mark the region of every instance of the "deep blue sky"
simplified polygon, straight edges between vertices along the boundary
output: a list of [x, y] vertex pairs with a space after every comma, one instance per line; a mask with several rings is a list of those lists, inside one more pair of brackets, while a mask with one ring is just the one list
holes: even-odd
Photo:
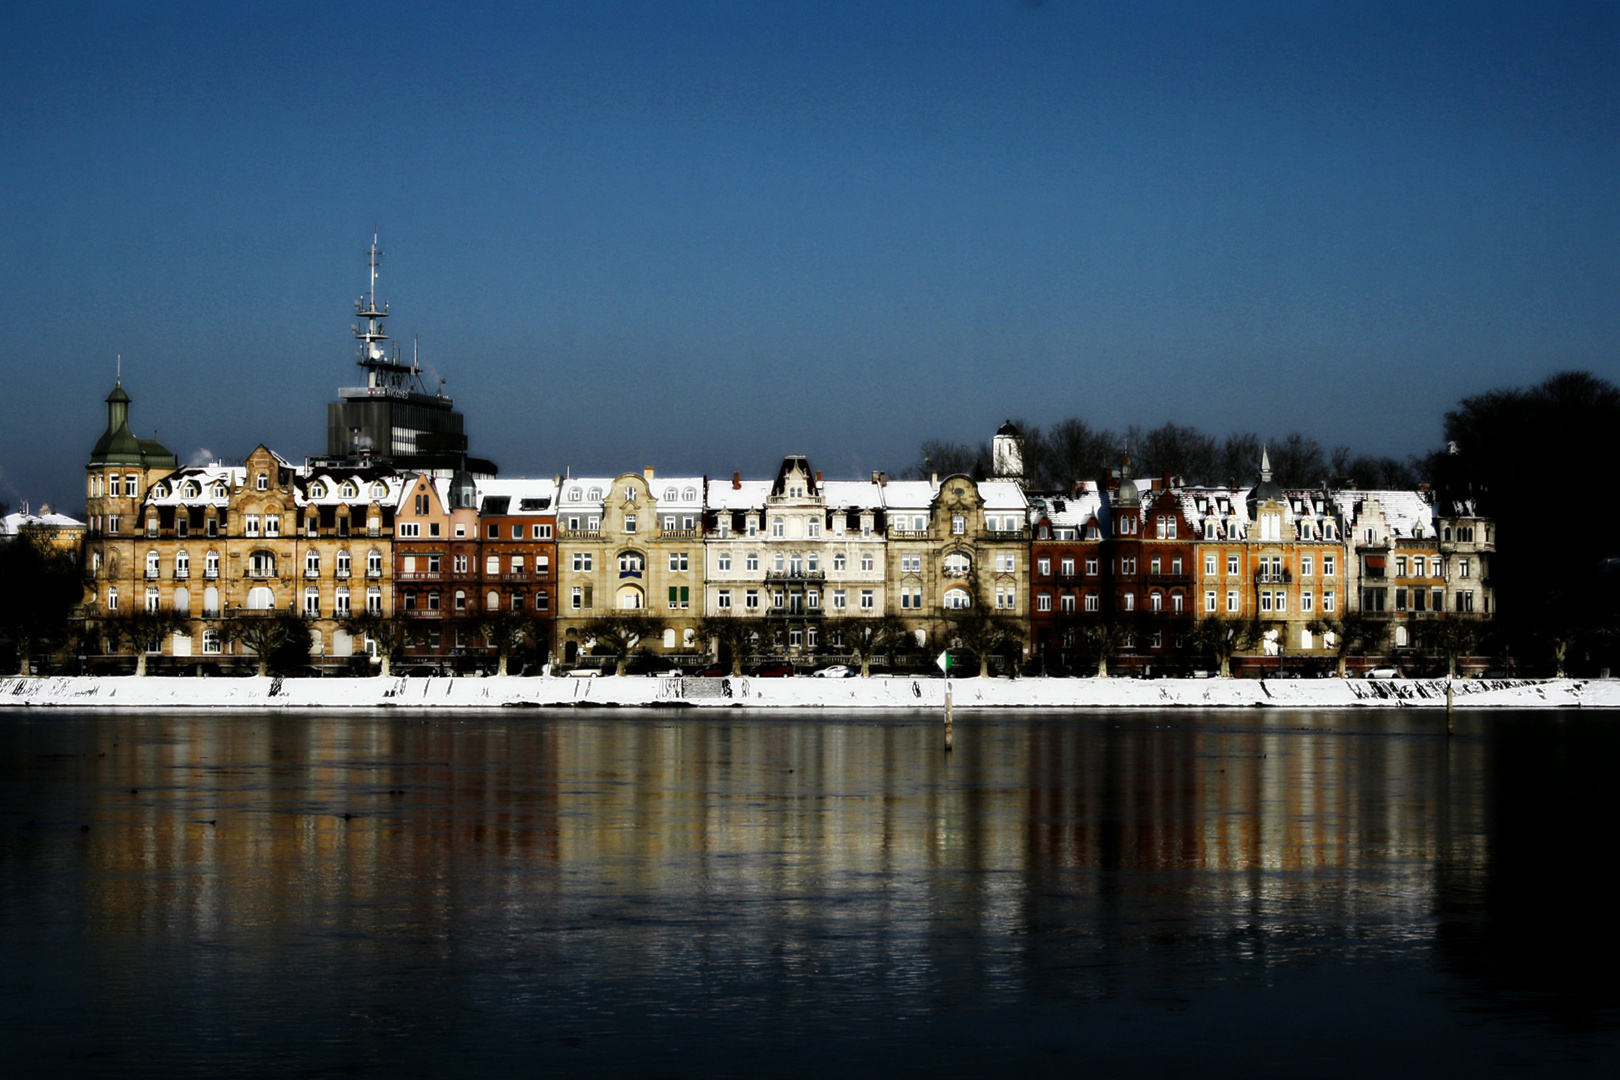
[[1177, 420], [1212, 430], [1304, 431], [1363, 451], [1404, 454], [1434, 445], [1443, 411], [1467, 394], [1577, 366], [1620, 379], [1620, 3], [1122, 4], [1070, 0], [796, 4], [6, 4], [0, 16], [0, 494], [82, 506], [80, 477], [120, 352], [138, 426], [180, 453], [241, 457], [260, 440], [293, 457], [324, 450], [325, 402], [355, 374], [350, 326], [373, 224], [381, 227], [392, 330], [450, 381], [475, 443], [510, 475], [657, 467], [662, 472], [769, 473], [782, 453], [805, 452], [830, 475], [906, 466], [924, 437], [984, 438], [1008, 412], [1044, 424], [1073, 414], [1109, 426]]

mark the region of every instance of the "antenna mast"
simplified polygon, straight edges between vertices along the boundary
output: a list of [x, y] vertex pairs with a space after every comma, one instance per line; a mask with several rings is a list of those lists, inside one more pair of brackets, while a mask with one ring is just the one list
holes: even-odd
[[396, 350], [391, 352], [387, 343], [389, 339], [382, 322], [389, 314], [388, 302], [378, 303], [376, 287], [382, 253], [378, 247], [378, 237], [376, 231], [369, 252], [368, 264], [369, 278], [368, 292], [355, 302], [356, 314], [361, 321], [351, 328], [359, 342], [357, 363], [366, 373], [366, 388], [422, 392], [414, 356], [411, 364], [403, 363]]

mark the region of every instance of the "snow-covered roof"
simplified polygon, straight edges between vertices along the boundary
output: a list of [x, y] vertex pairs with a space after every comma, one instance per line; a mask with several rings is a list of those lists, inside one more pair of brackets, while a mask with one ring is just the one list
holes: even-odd
[[853, 481], [845, 480], [823, 481], [821, 489], [826, 505], [830, 509], [877, 509], [884, 506], [884, 489], [875, 482], [868, 480]]
[[[148, 488], [145, 504], [160, 506], [197, 505], [208, 503], [223, 505], [228, 501], [230, 491], [241, 488], [246, 482], [246, 467], [226, 465], [217, 462], [202, 466], [188, 466], [180, 469]], [[220, 484], [224, 484], [224, 491], [216, 496], [215, 489]]]
[[888, 482], [882, 487], [883, 505], [888, 508], [899, 510], [914, 510], [925, 511], [930, 509], [937, 489], [931, 481], [898, 480]]
[[1044, 517], [1054, 526], [1079, 528], [1094, 518], [1102, 519], [1102, 497], [1094, 488], [1075, 495], [1036, 495], [1031, 497], [1029, 515], [1032, 524]]
[[366, 504], [397, 505], [414, 480], [413, 476], [395, 473], [390, 470], [370, 469], [317, 468], [306, 473], [296, 487], [298, 505], [332, 506]]
[[1015, 481], [997, 480], [979, 481], [978, 488], [985, 509], [1004, 511], [1010, 510], [1019, 511], [1026, 509], [1028, 501], [1021, 487]]
[[613, 477], [572, 477], [563, 479], [558, 496], [558, 509], [593, 510], [600, 510], [608, 492], [612, 489]]
[[85, 523], [66, 515], [54, 512], [47, 506], [43, 506], [38, 514], [23, 510], [13, 512], [0, 519], [0, 535], [15, 536], [21, 529], [28, 528], [55, 529], [66, 528], [83, 528]]
[[647, 481], [659, 511], [675, 511], [698, 512], [703, 509], [705, 493], [705, 481], [703, 477], [656, 477]]
[[763, 508], [773, 482], [768, 480], [715, 479], [709, 481], [706, 499], [707, 508], [720, 511], [736, 512]]
[[558, 485], [552, 477], [540, 478], [513, 478], [477, 480], [476, 485], [480, 513], [506, 516], [550, 516], [556, 513]]
[[1348, 490], [1332, 493], [1342, 520], [1347, 530], [1353, 526], [1357, 515], [1369, 500], [1374, 500], [1381, 511], [1393, 539], [1434, 538], [1437, 534], [1434, 519], [1434, 509], [1422, 493], [1415, 491], [1385, 490], [1358, 491]]

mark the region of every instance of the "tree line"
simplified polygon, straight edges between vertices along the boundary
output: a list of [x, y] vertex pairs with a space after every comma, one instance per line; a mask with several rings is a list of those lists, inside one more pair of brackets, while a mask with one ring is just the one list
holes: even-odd
[[[1189, 425], [1166, 423], [1152, 429], [1134, 425], [1121, 431], [1091, 425], [1081, 418], [1067, 418], [1045, 428], [1019, 420], [1012, 421], [1024, 439], [1024, 470], [1033, 490], [1066, 491], [1077, 481], [1091, 480], [1105, 487], [1127, 453], [1135, 476], [1155, 478], [1170, 474], [1191, 485], [1247, 485], [1257, 478], [1263, 447], [1268, 453], [1275, 481], [1286, 487], [1332, 486], [1371, 489], [1411, 489], [1430, 477], [1434, 455], [1405, 458], [1359, 454], [1343, 445], [1328, 450], [1316, 439], [1297, 431], [1262, 439], [1256, 432], [1233, 432], [1221, 438]], [[930, 439], [920, 445], [917, 459], [903, 474], [912, 480], [961, 473], [983, 480], [992, 475], [991, 441], [970, 442]]]

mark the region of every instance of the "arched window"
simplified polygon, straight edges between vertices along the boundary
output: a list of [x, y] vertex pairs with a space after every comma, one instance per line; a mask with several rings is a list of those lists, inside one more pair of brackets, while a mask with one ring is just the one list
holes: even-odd
[[200, 494], [200, 486], [194, 481], [188, 480], [182, 485], [182, 496], [187, 499], [196, 499]]
[[490, 590], [486, 596], [486, 609], [490, 611], [497, 611], [500, 607], [500, 597], [498, 592], [494, 590]]
[[671, 502], [677, 501], [678, 497], [677, 489], [671, 487], [665, 489], [662, 497], [664, 501]]
[[145, 576], [149, 579], [155, 579], [159, 576], [160, 556], [156, 550], [152, 550], [147, 553], [145, 563]]
[[306, 587], [304, 595], [304, 601], [303, 612], [306, 617], [318, 617], [320, 613], [319, 590], [316, 586]]
[[381, 575], [382, 569], [382, 558], [381, 554], [378, 550], [372, 549], [367, 556], [367, 575], [371, 577], [376, 577]]
[[966, 554], [959, 552], [954, 552], [947, 555], [943, 561], [944, 572], [947, 576], [956, 577], [967, 577], [971, 571], [971, 560]]
[[618, 600], [618, 607], [623, 610], [641, 610], [644, 606], [644, 596], [641, 590], [633, 586], [626, 586], [619, 591]]
[[640, 575], [644, 569], [644, 559], [641, 554], [633, 552], [627, 552], [620, 555], [618, 559], [618, 566], [621, 576], [628, 575]]
[[336, 576], [340, 578], [348, 578], [351, 574], [351, 556], [349, 551], [345, 549], [337, 552], [335, 557], [336, 563]]
[[247, 598], [247, 610], [272, 610], [275, 606], [273, 591], [269, 587], [259, 586], [249, 590]]
[[972, 607], [972, 596], [968, 589], [958, 586], [946, 590], [943, 597], [944, 607], [949, 610], [965, 610]]
[[174, 588], [172, 607], [177, 614], [190, 615], [189, 591], [185, 586]]
[[320, 570], [320, 557], [318, 551], [312, 550], [306, 552], [305, 565], [305, 577], [318, 577]]
[[261, 550], [251, 553], [249, 560], [249, 576], [256, 578], [267, 578], [275, 575], [275, 556], [270, 552]]
[[189, 577], [189, 552], [182, 550], [176, 553], [175, 560], [175, 578], [182, 579]]

